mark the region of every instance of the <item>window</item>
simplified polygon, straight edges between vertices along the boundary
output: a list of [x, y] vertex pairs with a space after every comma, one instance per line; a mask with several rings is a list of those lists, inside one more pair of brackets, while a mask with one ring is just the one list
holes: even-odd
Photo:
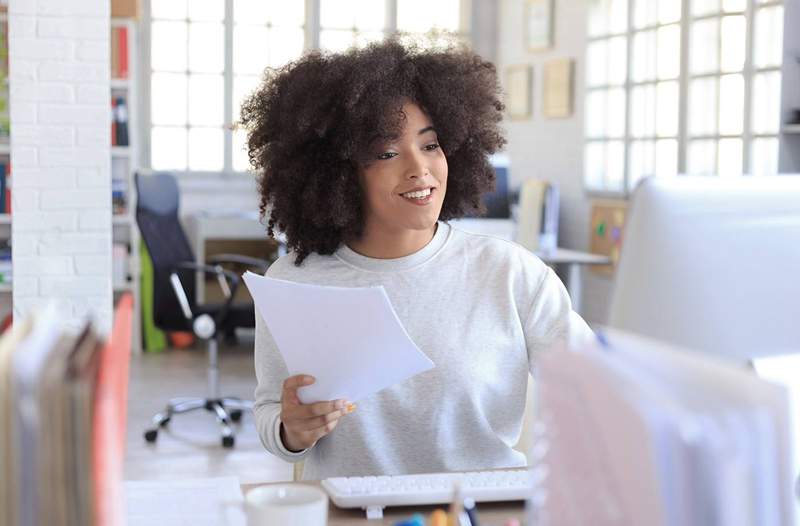
[[233, 129], [242, 101], [257, 85], [265, 67], [278, 67], [299, 56], [304, 50], [316, 48], [339, 51], [354, 45], [361, 46], [397, 31], [421, 34], [433, 29], [455, 32], [465, 39], [469, 37], [462, 0], [312, 0], [150, 0], [149, 19], [150, 38], [149, 99], [149, 159], [144, 160], [153, 170], [174, 170], [192, 172], [245, 172], [249, 166], [245, 148], [245, 131]]
[[584, 177], [587, 190], [625, 194], [644, 176], [670, 176], [678, 173], [732, 175], [777, 173], [782, 44], [783, 6], [779, 0], [591, 0], [588, 27], [589, 40], [587, 52]]

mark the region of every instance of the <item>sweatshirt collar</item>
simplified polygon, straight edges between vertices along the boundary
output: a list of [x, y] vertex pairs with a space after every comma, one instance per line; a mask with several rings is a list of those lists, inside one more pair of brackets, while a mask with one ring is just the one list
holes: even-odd
[[345, 244], [341, 245], [334, 255], [343, 262], [359, 269], [374, 272], [393, 272], [411, 269], [425, 263], [436, 255], [445, 245], [450, 235], [451, 229], [450, 225], [440, 221], [437, 225], [436, 231], [430, 242], [418, 251], [409, 255], [398, 258], [386, 259], [371, 258], [357, 253]]

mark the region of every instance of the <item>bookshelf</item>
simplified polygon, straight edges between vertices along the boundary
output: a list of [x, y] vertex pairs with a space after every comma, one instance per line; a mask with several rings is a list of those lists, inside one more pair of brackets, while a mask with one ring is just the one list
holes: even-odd
[[[0, 164], [4, 166], [2, 170], [2, 176], [3, 181], [0, 185], [0, 191], [6, 194], [6, 188], [11, 185], [10, 168], [9, 103], [8, 64], [8, 16], [4, 8], [0, 15], [0, 67]], [[0, 212], [0, 257], [0, 324], [13, 312], [12, 279], [10, 256], [11, 252], [11, 217], [4, 201], [11, 196], [7, 194], [1, 197]]]
[[[139, 158], [138, 131], [138, 101], [137, 84], [138, 74], [136, 57], [137, 25], [135, 19], [121, 18], [111, 18], [111, 73], [110, 88], [112, 101], [122, 98], [126, 102], [127, 126], [127, 145], [118, 145], [112, 140], [111, 155], [112, 187], [117, 198], [113, 207], [112, 224], [114, 250], [112, 279], [115, 303], [121, 293], [131, 292], [134, 300], [132, 327], [132, 351], [139, 354], [142, 350], [141, 335], [141, 313], [140, 260], [139, 256], [140, 238], [135, 219], [136, 200], [134, 182], [134, 175], [138, 167], [137, 162]], [[127, 50], [127, 77], [120, 77], [120, 55]], [[116, 45], [114, 34], [119, 35], [119, 29], [127, 31], [126, 45], [122, 46]], [[120, 194], [124, 203], [124, 210], [119, 206]], [[124, 257], [119, 256], [124, 246]]]

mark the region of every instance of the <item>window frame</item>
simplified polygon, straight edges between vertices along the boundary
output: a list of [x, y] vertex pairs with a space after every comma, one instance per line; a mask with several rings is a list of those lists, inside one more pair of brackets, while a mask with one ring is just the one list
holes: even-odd
[[[183, 170], [171, 169], [180, 179], [190, 180], [199, 187], [211, 189], [215, 188], [214, 182], [221, 178], [232, 184], [234, 188], [249, 188], [252, 184], [252, 171], [238, 171], [233, 168], [233, 130], [231, 125], [238, 116], [234, 115], [233, 86], [234, 75], [233, 68], [233, 38], [234, 28], [233, 9], [235, 0], [223, 0], [225, 5], [223, 22], [225, 45], [224, 53], [223, 90], [224, 103], [223, 116], [223, 130], [224, 146], [222, 171], [188, 169]], [[153, 72], [150, 58], [152, 46], [151, 33], [152, 22], [151, 11], [151, 0], [142, 0], [143, 15], [141, 19], [139, 71], [144, 72], [139, 80], [141, 111], [139, 138], [141, 145], [138, 164], [144, 173], [156, 171], [152, 166], [151, 138], [153, 126], [151, 118], [151, 80]], [[320, 19], [320, 0], [303, 0], [305, 4], [304, 43], [303, 52], [319, 48], [321, 28]], [[458, 33], [474, 44], [474, 35], [472, 30], [473, 14], [473, 0], [458, 0], [460, 12], [460, 27]], [[386, 5], [386, 12], [384, 34], [389, 35], [397, 32], [397, 18], [398, 0], [383, 0]], [[186, 123], [187, 130], [193, 126]]]
[[[627, 26], [625, 31], [608, 32], [598, 36], [589, 36], [587, 19], [587, 50], [593, 42], [608, 41], [616, 37], [626, 37], [626, 77], [623, 85], [609, 84], [589, 86], [588, 78], [584, 78], [584, 109], [590, 93], [615, 88], [623, 88], [625, 93], [625, 111], [624, 134], [620, 137], [603, 136], [590, 138], [586, 134], [586, 111], [583, 117], [583, 157], [585, 162], [587, 145], [591, 143], [608, 143], [614, 141], [623, 141], [623, 165], [622, 190], [598, 189], [587, 184], [586, 171], [582, 166], [582, 185], [586, 194], [594, 198], [626, 198], [633, 192], [629, 182], [631, 177], [630, 154], [632, 142], [639, 140], [657, 141], [659, 137], [633, 137], [631, 131], [631, 96], [633, 88], [644, 85], [657, 85], [660, 80], [634, 81], [632, 73], [633, 43], [634, 36], [638, 33], [676, 24], [680, 26], [680, 58], [678, 82], [678, 101], [677, 158], [676, 177], [686, 174], [689, 145], [692, 140], [715, 140], [717, 156], [720, 139], [742, 139], [742, 175], [751, 175], [751, 152], [754, 139], [780, 139], [780, 122], [774, 133], [753, 133], [752, 126], [753, 87], [755, 75], [771, 72], [782, 73], [782, 64], [757, 68], [754, 63], [755, 44], [754, 39], [756, 12], [762, 9], [785, 5], [784, 0], [746, 0], [744, 11], [724, 12], [721, 6], [718, 11], [695, 16], [691, 11], [692, 0], [681, 0], [681, 18], [676, 22], [663, 23], [657, 22], [636, 28], [634, 24], [634, 5], [637, 0], [627, 0]], [[703, 78], [717, 78], [717, 100], [719, 105], [719, 81], [724, 75], [742, 75], [744, 84], [743, 90], [744, 106], [743, 110], [742, 133], [737, 135], [721, 134], [719, 128], [715, 134], [690, 135], [688, 127], [689, 89], [692, 80]], [[746, 28], [745, 43], [745, 59], [741, 70], [730, 72], [722, 71], [721, 64], [714, 72], [694, 74], [690, 73], [689, 54], [690, 34], [692, 23], [701, 20], [717, 20], [720, 24], [725, 16], [744, 15]]]

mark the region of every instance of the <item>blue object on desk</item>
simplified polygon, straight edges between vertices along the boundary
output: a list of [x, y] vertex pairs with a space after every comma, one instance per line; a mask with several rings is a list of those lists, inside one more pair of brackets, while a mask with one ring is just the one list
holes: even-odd
[[425, 526], [425, 518], [420, 514], [418, 513], [413, 515], [410, 519], [405, 520], [395, 523], [395, 526]]

